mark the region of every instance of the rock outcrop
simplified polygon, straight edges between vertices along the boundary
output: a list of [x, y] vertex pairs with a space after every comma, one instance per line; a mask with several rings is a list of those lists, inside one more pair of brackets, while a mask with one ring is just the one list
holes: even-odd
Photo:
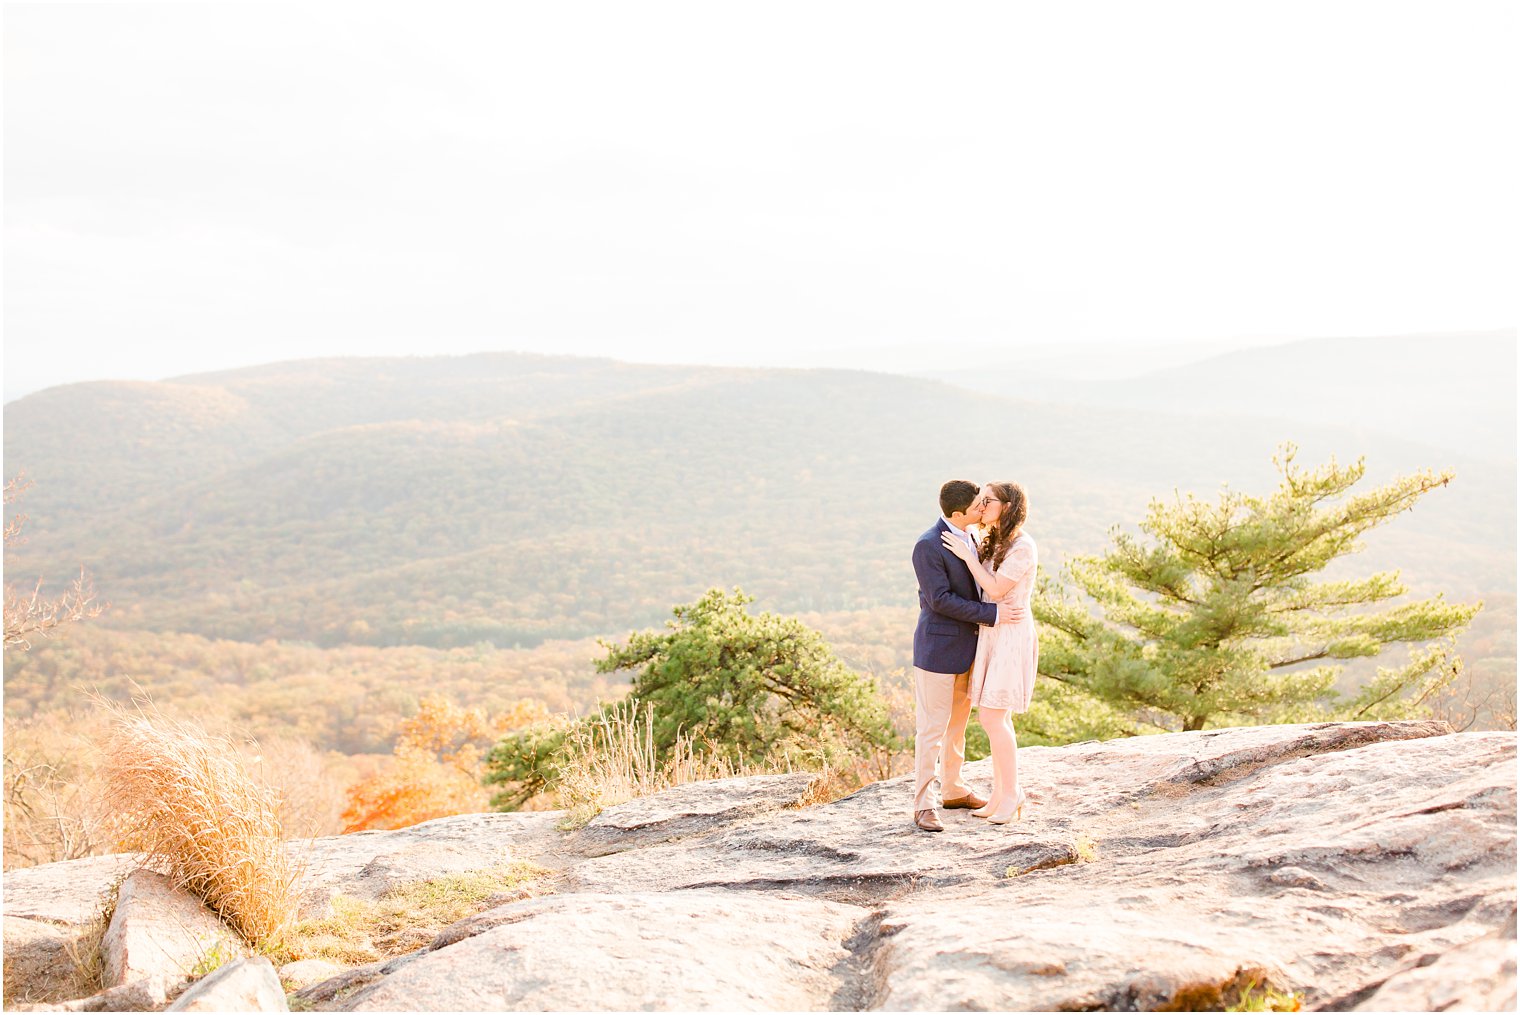
[[171, 987], [192, 976], [199, 968], [211, 968], [239, 955], [245, 949], [238, 937], [223, 924], [217, 915], [200, 902], [175, 888], [167, 876], [148, 870], [137, 870], [125, 878], [120, 887], [115, 909], [101, 943], [105, 987], [117, 987], [139, 979], [149, 979]]
[[370, 901], [398, 887], [443, 876], [492, 868], [520, 858], [514, 843], [558, 839], [557, 824], [564, 816], [558, 812], [465, 815], [432, 821], [394, 831], [367, 831], [291, 844], [296, 859], [304, 870], [301, 904], [303, 918], [328, 914], [332, 897], [338, 895]]
[[[609, 810], [577, 833], [557, 831], [558, 814], [476, 815], [442, 819], [404, 830], [320, 840], [309, 845], [308, 899], [317, 910], [334, 892], [370, 898], [401, 883], [520, 859], [556, 870], [538, 896], [506, 901], [448, 927], [419, 949], [303, 987], [295, 1007], [354, 1010], [716, 1009], [1067, 1010], [1218, 1009], [1249, 997], [1296, 995], [1307, 1010], [1513, 1009], [1515, 1001], [1515, 734], [1450, 732], [1442, 723], [1402, 722], [1225, 729], [1020, 751], [1021, 780], [1032, 798], [1021, 822], [993, 827], [963, 811], [944, 812], [945, 832], [925, 834], [910, 824], [908, 779], [880, 782], [832, 803], [797, 807], [809, 788], [806, 776], [772, 776], [689, 785]], [[14, 882], [55, 876], [42, 868], [6, 874], [7, 902]], [[984, 784], [991, 770], [984, 761], [968, 766], [972, 781]]]
[[28, 1000], [66, 991], [76, 978], [71, 973], [69, 948], [76, 936], [64, 927], [41, 921], [5, 914], [3, 921], [3, 942], [5, 997], [8, 1005], [18, 1000]]
[[844, 943], [853, 936], [861, 916], [855, 907], [800, 896], [710, 891], [559, 895], [516, 903], [510, 921], [425, 955], [343, 999], [344, 1010], [576, 1010], [588, 1006], [612, 1010], [638, 1010], [654, 1006], [668, 1010], [807, 1010], [831, 999], [840, 985], [836, 972], [851, 957]]
[[241, 959], [223, 966], [196, 982], [166, 1010], [171, 1011], [212, 1012], [277, 1012], [289, 1010], [283, 988], [271, 962], [261, 955]]

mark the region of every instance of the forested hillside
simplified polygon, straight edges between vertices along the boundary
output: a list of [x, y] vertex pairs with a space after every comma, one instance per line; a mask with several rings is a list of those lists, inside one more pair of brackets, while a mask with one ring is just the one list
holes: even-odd
[[928, 381], [859, 372], [646, 367], [592, 360], [497, 355], [439, 359], [300, 362], [154, 384], [82, 384], [39, 393], [6, 406], [6, 472], [28, 474], [28, 542], [7, 550], [7, 573], [63, 579], [83, 564], [111, 606], [101, 625], [249, 641], [307, 641], [319, 645], [530, 646], [545, 640], [617, 634], [661, 621], [669, 607], [711, 586], [744, 586], [762, 607], [787, 612], [906, 606], [914, 601], [907, 546], [936, 516], [935, 489], [947, 477], [1018, 479], [1028, 487], [1046, 563], [1096, 548], [1111, 525], [1134, 523], [1149, 497], [1269, 483], [1273, 447], [1293, 438], [1313, 457], [1369, 455], [1369, 478], [1425, 467], [1455, 467], [1456, 482], [1370, 542], [1365, 567], [1400, 566], [1411, 585], [1467, 597], [1514, 591], [1514, 471], [1360, 430], [1221, 417], [1205, 424], [1178, 414], [1025, 404]]
[[[623, 680], [594, 672], [594, 661], [606, 654], [595, 638], [546, 642], [519, 650], [482, 644], [457, 648], [342, 646], [323, 648], [300, 642], [238, 642], [197, 636], [111, 629], [93, 623], [74, 626], [64, 635], [6, 659], [5, 705], [7, 716], [90, 712], [86, 691], [125, 701], [137, 688], [176, 712], [213, 726], [252, 732], [262, 738], [292, 737], [344, 755], [385, 753], [399, 724], [429, 694], [498, 714], [524, 699], [540, 703], [549, 711], [582, 714], [627, 692]], [[874, 609], [799, 614], [797, 619], [820, 632], [849, 667], [878, 679], [906, 721], [911, 714], [911, 633], [917, 612], [913, 607], [879, 607]], [[1462, 640], [1468, 682], [1448, 695], [1452, 718], [1492, 726], [1512, 699], [1493, 698], [1475, 713], [1461, 699], [1480, 705], [1491, 688], [1513, 686], [1515, 670], [1515, 597], [1493, 596]], [[1340, 686], [1347, 691], [1386, 660], [1352, 660]]]
[[[5, 478], [24, 474], [32, 485], [7, 510], [8, 524], [27, 514], [22, 539], [6, 539], [6, 581], [56, 594], [84, 566], [109, 609], [5, 659], [7, 779], [54, 773], [40, 791], [65, 824], [75, 788], [97, 786], [92, 740], [103, 721], [88, 692], [120, 701], [143, 691], [170, 713], [259, 738], [321, 827], [334, 832], [345, 802], [369, 774], [397, 770], [390, 751], [426, 699], [512, 716], [585, 711], [627, 693], [626, 673], [597, 674], [596, 661], [632, 630], [659, 626], [708, 588], [743, 587], [762, 609], [793, 615], [819, 631], [849, 668], [877, 679], [898, 731], [911, 729], [910, 648], [916, 597], [908, 551], [937, 514], [936, 491], [945, 478], [1014, 479], [1027, 486], [1044, 572], [1059, 577], [1063, 560], [1103, 550], [1114, 526], [1133, 532], [1151, 500], [1191, 490], [1211, 499], [1222, 483], [1256, 494], [1275, 488], [1274, 449], [1296, 440], [1301, 462], [1368, 457], [1368, 485], [1417, 470], [1454, 468], [1455, 476], [1330, 569], [1339, 578], [1398, 568], [1413, 593], [1487, 604], [1458, 643], [1467, 665], [1459, 682], [1426, 704], [1459, 725], [1512, 726], [1515, 676], [1515, 465], [1390, 436], [1374, 428], [1244, 416], [1052, 403], [1066, 393], [1048, 385], [1034, 402], [935, 381], [859, 371], [731, 370], [514, 355], [451, 358], [305, 361], [155, 383], [91, 383], [43, 391], [5, 406]], [[1337, 686], [1347, 692], [1402, 656], [1350, 661]], [[14, 862], [57, 858], [55, 842]], [[110, 813], [110, 800], [92, 797], [88, 813]]]

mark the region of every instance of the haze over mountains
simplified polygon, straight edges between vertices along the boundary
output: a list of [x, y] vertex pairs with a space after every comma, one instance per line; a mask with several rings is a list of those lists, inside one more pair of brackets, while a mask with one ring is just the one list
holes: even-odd
[[[410, 359], [300, 361], [160, 382], [103, 382], [51, 388], [5, 406], [6, 476], [25, 471], [35, 484], [21, 507], [30, 517], [28, 543], [7, 550], [7, 572], [63, 579], [83, 563], [113, 607], [102, 623], [246, 640], [293, 639], [326, 644], [533, 644], [545, 638], [613, 634], [653, 623], [706, 587], [742, 585], [767, 608], [789, 611], [907, 606], [915, 600], [906, 547], [936, 515], [934, 492], [945, 477], [1018, 478], [1032, 493], [1032, 524], [1052, 573], [1066, 555], [1100, 550], [1109, 526], [1138, 522], [1149, 499], [1178, 489], [1210, 494], [1222, 483], [1264, 493], [1275, 481], [1269, 457], [1285, 439], [1301, 444], [1300, 465], [1367, 454], [1370, 481], [1419, 468], [1455, 467], [1457, 480], [1422, 503], [1412, 517], [1375, 534], [1356, 570], [1396, 565], [1415, 587], [1463, 597], [1514, 591], [1515, 463], [1492, 436], [1474, 454], [1399, 438], [1357, 420], [1339, 426], [1311, 418], [1308, 395], [1342, 378], [1342, 394], [1403, 407], [1418, 398], [1422, 414], [1460, 437], [1515, 408], [1472, 396], [1497, 391], [1500, 370], [1483, 342], [1459, 347], [1472, 356], [1437, 373], [1354, 367], [1352, 344], [1304, 342], [1273, 354], [1274, 376], [1250, 349], [1165, 373], [1157, 383], [1113, 389], [1172, 406], [1107, 408], [1032, 402], [929, 380], [856, 371], [739, 370], [506, 354]], [[1221, 413], [1270, 402], [1274, 377], [1318, 378], [1295, 387], [1297, 421]], [[1440, 377], [1461, 375], [1474, 385], [1440, 384]]]
[[1142, 409], [1196, 415], [1250, 415], [1287, 421], [1337, 424], [1356, 430], [1373, 430], [1483, 459], [1512, 464], [1516, 456], [1516, 332], [1511, 330], [1380, 337], [1314, 339], [1217, 351], [1213, 355], [1186, 357], [1185, 346], [1159, 346], [1150, 365], [1143, 363], [1149, 352], [1095, 351], [1096, 357], [1032, 350], [1026, 364], [920, 371], [924, 375], [972, 388], [1037, 401]]
[[1054, 343], [1033, 338], [1018, 346], [994, 346], [948, 342], [874, 347], [868, 350], [821, 348], [801, 356], [791, 366], [832, 369], [861, 369], [918, 376], [962, 375], [975, 376], [985, 369], [1028, 375], [1033, 371], [1048, 379], [1093, 380], [1133, 377], [1159, 369], [1195, 363], [1237, 350], [1281, 345], [1288, 339], [1243, 338], [1194, 341], [1127, 341]]

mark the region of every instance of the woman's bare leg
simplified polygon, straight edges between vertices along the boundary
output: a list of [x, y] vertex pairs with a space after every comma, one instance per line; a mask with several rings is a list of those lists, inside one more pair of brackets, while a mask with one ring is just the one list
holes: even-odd
[[1009, 805], [1016, 806], [1021, 793], [1018, 765], [1017, 735], [1012, 719], [1012, 710], [1008, 710], [1005, 714], [1003, 720], [1006, 725], [1007, 738], [1010, 745], [1008, 768], [1007, 798]]
[[993, 765], [993, 784], [985, 811], [990, 814], [1003, 812], [1014, 807], [1015, 792], [1017, 784], [1016, 747], [1011, 721], [1011, 710], [982, 708], [979, 713], [979, 720], [987, 733]]

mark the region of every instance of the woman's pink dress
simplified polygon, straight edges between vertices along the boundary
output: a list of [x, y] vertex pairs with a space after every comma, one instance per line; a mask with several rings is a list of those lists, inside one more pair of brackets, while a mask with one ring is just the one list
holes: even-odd
[[977, 650], [970, 677], [970, 696], [973, 706], [991, 709], [1010, 709], [1017, 713], [1025, 713], [1031, 701], [1038, 665], [1038, 641], [1035, 622], [1029, 608], [1037, 571], [1037, 548], [1032, 537], [1021, 533], [1012, 544], [995, 575], [1013, 579], [1014, 585], [1001, 599], [1024, 607], [1026, 615], [1021, 622], [980, 627]]

